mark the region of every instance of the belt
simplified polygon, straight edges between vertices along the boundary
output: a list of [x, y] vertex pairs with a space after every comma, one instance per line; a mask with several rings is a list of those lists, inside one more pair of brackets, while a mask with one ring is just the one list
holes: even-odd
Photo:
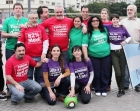
[[123, 51], [123, 49], [120, 49], [116, 50], [111, 50], [111, 52], [115, 52], [119, 53], [119, 52]]

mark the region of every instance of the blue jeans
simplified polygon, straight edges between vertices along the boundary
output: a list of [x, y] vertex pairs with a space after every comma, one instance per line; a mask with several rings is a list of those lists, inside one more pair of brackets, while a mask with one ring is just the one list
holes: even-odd
[[130, 83], [130, 78], [129, 74], [128, 65], [126, 65], [125, 68], [125, 78], [124, 87], [129, 87]]
[[[36, 82], [40, 83], [42, 78], [43, 78], [43, 73], [42, 66], [35, 68], [31, 66], [29, 66], [28, 74], [28, 78], [31, 80], [33, 80], [33, 76], [34, 74], [34, 78]], [[32, 57], [33, 60], [37, 62], [41, 61], [41, 57]]]
[[32, 80], [28, 80], [24, 81], [19, 83], [19, 84], [24, 87], [25, 92], [22, 92], [18, 90], [15, 86], [11, 85], [9, 87], [9, 91], [10, 91], [12, 95], [11, 96], [11, 100], [15, 102], [19, 102], [22, 98], [26, 97], [27, 98], [32, 98], [40, 92], [42, 88], [43, 87], [39, 86], [41, 85], [36, 82]]
[[69, 63], [69, 58], [68, 51], [63, 51], [63, 56], [67, 64]]
[[6, 49], [5, 53], [6, 59], [7, 61], [15, 52], [12, 50]]

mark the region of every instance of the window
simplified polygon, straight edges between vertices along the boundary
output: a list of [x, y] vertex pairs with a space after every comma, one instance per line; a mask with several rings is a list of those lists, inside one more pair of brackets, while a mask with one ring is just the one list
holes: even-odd
[[13, 4], [13, 0], [6, 0], [6, 4]]
[[41, 4], [43, 4], [43, 1], [38, 2]]
[[36, 2], [34, 0], [30, 0], [31, 4], [34, 4]]
[[80, 8], [80, 3], [77, 3], [77, 8]]
[[81, 0], [81, 2], [84, 2], [84, 0]]
[[46, 5], [49, 5], [51, 3], [48, 1], [46, 1]]
[[52, 5], [55, 5], [55, 2], [52, 2]]

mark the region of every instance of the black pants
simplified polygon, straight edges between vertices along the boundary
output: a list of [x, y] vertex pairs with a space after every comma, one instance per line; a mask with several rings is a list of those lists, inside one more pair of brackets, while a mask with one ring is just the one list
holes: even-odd
[[[69, 76], [62, 79], [61, 80], [60, 85], [57, 87], [52, 88], [52, 90], [56, 96], [56, 93], [59, 93], [61, 96], [66, 97], [68, 95], [69, 91], [68, 88], [69, 90], [70, 84], [70, 77]], [[54, 105], [55, 104], [57, 100], [53, 101], [51, 100], [49, 92], [46, 86], [45, 88], [44, 86], [43, 91], [44, 95], [46, 100], [49, 105]]]
[[[91, 98], [91, 93], [89, 94], [85, 93], [85, 90], [84, 89], [86, 85], [81, 84], [77, 82], [75, 84], [75, 92], [76, 94], [79, 93], [81, 94], [81, 99], [82, 103], [87, 104], [90, 102]], [[91, 86], [90, 89], [91, 91]]]
[[4, 85], [4, 80], [3, 73], [3, 69], [1, 65], [0, 67], [0, 91], [3, 91]]

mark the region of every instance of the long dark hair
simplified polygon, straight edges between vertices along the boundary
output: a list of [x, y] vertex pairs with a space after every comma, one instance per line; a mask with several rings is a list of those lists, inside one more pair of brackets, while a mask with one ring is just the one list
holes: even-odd
[[88, 22], [88, 26], [87, 29], [90, 36], [89, 35], [90, 39], [92, 35], [92, 31], [94, 31], [94, 27], [90, 24], [92, 24], [92, 20], [93, 18], [97, 18], [99, 21], [99, 26], [98, 27], [101, 33], [102, 31], [104, 34], [105, 30], [101, 20], [98, 16], [95, 15], [91, 17], [90, 18]]
[[65, 63], [62, 51], [59, 45], [58, 44], [54, 44], [49, 52], [48, 57], [48, 58], [52, 58], [52, 54], [51, 53], [54, 47], [58, 47], [60, 50], [60, 55], [58, 59], [59, 64], [61, 68], [62, 74], [65, 72]]
[[[72, 49], [72, 53], [77, 50], [81, 50], [82, 54], [81, 56], [82, 62], [86, 65], [87, 65], [86, 60], [85, 61], [84, 56], [82, 51], [82, 47], [78, 45], [75, 45]], [[72, 62], [76, 62], [76, 58], [73, 56], [72, 58]]]

